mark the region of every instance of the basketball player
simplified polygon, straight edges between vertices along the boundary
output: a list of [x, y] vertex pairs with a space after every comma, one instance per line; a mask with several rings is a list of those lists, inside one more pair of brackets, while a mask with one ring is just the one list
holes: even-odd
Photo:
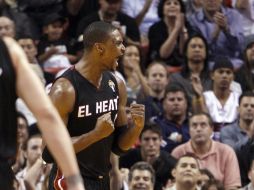
[[[69, 132], [72, 137], [75, 137], [73, 141], [74, 148], [77, 154], [78, 162], [84, 182], [86, 190], [109, 190], [110, 155], [111, 151], [119, 155], [127, 151], [136, 141], [144, 125], [144, 105], [136, 104], [131, 104], [131, 113], [134, 121], [135, 127], [127, 128], [127, 121], [125, 109], [125, 105], [127, 100], [126, 89], [123, 81], [115, 77], [111, 71], [116, 68], [118, 59], [122, 56], [125, 50], [122, 37], [119, 31], [111, 24], [100, 21], [95, 22], [88, 26], [84, 33], [84, 52], [83, 56], [79, 62], [63, 74], [60, 78], [56, 80], [51, 89], [50, 96], [53, 102], [67, 126]], [[61, 177], [57, 176], [54, 179], [54, 186], [49, 189], [63, 189], [64, 184], [60, 183]], [[51, 179], [51, 186], [53, 182], [53, 179]], [[60, 174], [59, 169], [56, 173]]]
[[[74, 153], [69, 136], [59, 115], [47, 96], [41, 83], [37, 77], [30, 68], [24, 52], [13, 39], [5, 37], [5, 38], [0, 39], [0, 177], [0, 189], [9, 190], [13, 190], [14, 179], [14, 175], [12, 175], [10, 165], [15, 160], [17, 141], [17, 116], [15, 106], [16, 97], [18, 96], [23, 99], [26, 104], [36, 117], [43, 136], [46, 141], [56, 160], [66, 177], [68, 189], [75, 190], [84, 190], [84, 188]], [[6, 175], [8, 173], [11, 175]]]

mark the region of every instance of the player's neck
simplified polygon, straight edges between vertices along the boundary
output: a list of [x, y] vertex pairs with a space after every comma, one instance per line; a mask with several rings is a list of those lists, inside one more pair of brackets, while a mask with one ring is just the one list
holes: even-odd
[[78, 72], [93, 85], [98, 89], [99, 89], [101, 83], [102, 77], [102, 70], [96, 68], [95, 64], [90, 63], [86, 60], [82, 60], [78, 63], [77, 63], [75, 67]]

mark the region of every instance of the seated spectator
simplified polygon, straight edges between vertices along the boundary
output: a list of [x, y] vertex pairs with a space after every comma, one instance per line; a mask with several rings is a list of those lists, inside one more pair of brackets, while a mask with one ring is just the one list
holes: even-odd
[[[153, 190], [154, 188], [153, 189], [155, 182], [155, 176], [154, 171], [151, 165], [146, 162], [136, 162], [131, 168], [129, 173], [128, 190], [144, 189], [147, 190]], [[124, 190], [126, 190], [125, 188]]]
[[9, 36], [7, 37], [15, 38], [15, 25], [13, 21], [7, 17], [3, 16], [1, 17], [0, 18], [0, 37]]
[[235, 69], [240, 67], [244, 63], [241, 59], [242, 46], [243, 42], [243, 30], [242, 28], [240, 15], [236, 10], [228, 8], [222, 6], [222, 0], [216, 0], [211, 2], [210, 0], [204, 0], [202, 4], [203, 6], [202, 10], [192, 15], [189, 19], [190, 24], [194, 31], [204, 36], [208, 43], [209, 49], [209, 61], [213, 61], [217, 56], [224, 56], [228, 57], [231, 61]]
[[93, 22], [98, 21], [102, 21], [109, 22], [116, 26], [120, 30], [124, 37], [127, 44], [130, 44], [139, 45], [140, 39], [140, 35], [138, 27], [134, 19], [125, 14], [121, 12], [120, 13], [121, 5], [121, 0], [99, 0], [100, 7], [99, 11], [93, 13], [87, 16], [80, 20], [79, 25], [78, 23], [77, 36], [84, 33], [83, 32], [87, 26]]
[[145, 122], [149, 122], [153, 120], [155, 116], [161, 115], [163, 110], [162, 107], [162, 100], [164, 96], [165, 93], [165, 89], [168, 84], [168, 75], [167, 68], [164, 62], [155, 60], [150, 64], [146, 70], [146, 74], [148, 86], [150, 87], [150, 91], [148, 97], [147, 95], [144, 99], [138, 100], [138, 101], [144, 104], [146, 108], [145, 111]]
[[181, 72], [177, 73], [174, 73], [170, 75], [170, 80], [172, 83], [176, 83], [180, 85], [185, 90], [188, 95], [188, 99], [191, 103], [192, 98], [195, 94], [195, 92], [192, 87], [191, 81], [191, 77], [194, 73], [194, 75], [198, 75], [201, 81], [204, 91], [209, 90], [211, 89], [212, 85], [212, 83], [208, 66], [208, 59], [207, 61], [208, 53], [208, 46], [206, 40], [200, 35], [193, 35], [186, 41], [184, 50], [184, 54], [186, 58], [185, 63]]
[[238, 110], [239, 114], [239, 117], [237, 121], [229, 125], [227, 125], [221, 129], [221, 134], [220, 139], [221, 137], [221, 142], [227, 144], [232, 147], [235, 151], [239, 151], [242, 147], [244, 145], [252, 138], [254, 137], [254, 131], [252, 131], [252, 124], [254, 120], [254, 93], [250, 92], [245, 92], [240, 96], [239, 101], [239, 106]]
[[30, 188], [39, 190], [43, 190], [43, 186], [45, 178], [49, 173], [49, 170], [44, 170], [46, 169], [46, 165], [44, 164], [41, 155], [42, 157], [42, 137], [37, 135], [33, 136], [31, 136], [24, 145], [23, 149], [25, 153], [26, 160], [26, 164], [25, 168], [15, 175], [20, 183], [21, 187], [20, 190], [25, 190]]
[[174, 84], [175, 83], [170, 83], [166, 88], [166, 89], [162, 104], [163, 108], [163, 115], [161, 116], [157, 116], [154, 120], [155, 123], [161, 128], [162, 132], [163, 141], [162, 146], [164, 150], [170, 153], [177, 146], [186, 142], [190, 139], [189, 133], [188, 116], [188, 104], [187, 95], [185, 91], [179, 86]]
[[185, 20], [185, 8], [182, 0], [161, 0], [158, 7], [158, 13], [161, 20], [157, 22], [150, 27], [148, 36], [149, 40], [149, 50], [150, 60], [152, 60], [160, 58], [164, 60], [168, 66], [175, 68], [174, 71], [176, 70], [176, 67], [182, 66], [183, 62], [183, 50], [184, 44], [188, 37], [188, 27]]
[[69, 49], [68, 43], [63, 37], [64, 26], [65, 19], [61, 16], [57, 14], [53, 14], [47, 16], [44, 21], [44, 35], [40, 41], [38, 45], [38, 59], [39, 61], [42, 65], [44, 71], [52, 73], [54, 75], [61, 70], [70, 67], [72, 63], [76, 61], [76, 57], [69, 54], [70, 50]]
[[241, 86], [243, 91], [253, 91], [254, 87], [254, 38], [248, 42], [244, 51], [244, 61], [245, 61], [242, 67], [237, 71], [236, 72], [236, 78], [235, 80], [240, 83]]
[[233, 149], [229, 146], [213, 140], [211, 138], [213, 131], [213, 126], [212, 121], [210, 117], [207, 113], [199, 113], [197, 114], [193, 114], [189, 120], [190, 134], [191, 139], [187, 143], [180, 145], [173, 150], [172, 155], [176, 158], [180, 158], [181, 156], [189, 153], [195, 155], [200, 164], [200, 168], [205, 168], [209, 170], [215, 177], [217, 179], [221, 181], [227, 190], [237, 189], [237, 188], [241, 187], [241, 184], [239, 167], [236, 155]]
[[184, 155], [180, 157], [179, 157], [178, 161], [175, 167], [172, 172], [172, 176], [173, 175], [175, 179], [175, 183], [173, 187], [166, 188], [165, 190], [194, 190], [198, 189], [198, 185], [197, 185], [199, 174], [199, 166], [198, 162], [193, 156], [189, 155]]
[[152, 165], [155, 172], [155, 177], [156, 177], [154, 190], [161, 190], [164, 185], [166, 184], [168, 179], [172, 179], [171, 172], [175, 165], [176, 161], [170, 154], [165, 151], [161, 150], [160, 151], [160, 146], [162, 139], [162, 135], [159, 126], [155, 125], [146, 125], [142, 131], [141, 135], [140, 136], [140, 147], [131, 150], [127, 152], [124, 156], [120, 157], [120, 165], [119, 163], [120, 168], [126, 168], [130, 169], [134, 164], [140, 161], [144, 161], [147, 162]]
[[137, 99], [137, 97], [141, 94], [139, 93], [144, 93], [145, 95], [149, 95], [150, 89], [147, 83], [146, 79], [144, 75], [144, 70], [141, 58], [141, 55], [138, 47], [134, 45], [127, 45], [125, 49], [125, 52], [121, 60], [120, 64], [119, 64], [122, 70], [122, 73], [126, 82], [127, 92], [127, 97], [130, 98]]
[[235, 122], [237, 118], [237, 110], [240, 93], [236, 91], [230, 89], [230, 85], [234, 78], [234, 73], [233, 66], [229, 59], [225, 57], [221, 57], [220, 60], [218, 57], [213, 68], [211, 77], [213, 82], [212, 90], [203, 93], [202, 85], [200, 80], [197, 75], [192, 75], [192, 81], [193, 87], [197, 95], [197, 98], [193, 97], [193, 110], [195, 113], [201, 110], [207, 111], [210, 115], [214, 124], [214, 139], [219, 141], [220, 137], [220, 132], [221, 128], [228, 124]]
[[26, 118], [21, 112], [17, 112], [17, 135], [18, 149], [15, 162], [12, 166], [12, 169], [15, 174], [20, 171], [20, 170], [24, 168], [25, 164], [25, 159], [24, 152], [22, 148], [28, 139], [29, 137], [29, 129], [28, 122]]

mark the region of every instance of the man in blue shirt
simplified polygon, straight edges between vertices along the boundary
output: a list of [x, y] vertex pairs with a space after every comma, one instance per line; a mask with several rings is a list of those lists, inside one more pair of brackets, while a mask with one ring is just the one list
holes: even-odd
[[229, 125], [222, 128], [221, 131], [221, 142], [222, 142], [231, 146], [235, 151], [239, 151], [250, 139], [254, 137], [254, 127], [253, 123], [254, 117], [254, 93], [250, 92], [245, 92], [240, 96], [239, 101], [239, 109], [238, 107], [239, 113], [239, 119], [235, 122]]
[[177, 146], [188, 141], [190, 138], [189, 132], [189, 128], [187, 114], [188, 106], [187, 99], [187, 95], [183, 88], [182, 88], [176, 84], [172, 83], [166, 89], [165, 94], [162, 105], [163, 105], [163, 116], [158, 116], [155, 120], [156, 124], [161, 127], [163, 140], [162, 144], [163, 148], [165, 151], [170, 152]]
[[158, 60], [153, 60], [149, 65], [146, 71], [147, 81], [148, 81], [148, 85], [151, 89], [148, 96], [145, 96], [143, 100], [141, 99], [137, 101], [140, 102], [145, 105], [145, 119], [146, 123], [148, 123], [153, 122], [155, 117], [162, 114], [163, 111], [162, 106], [162, 100], [164, 96], [166, 86], [168, 85], [168, 75], [167, 68], [165, 64], [165, 62]]
[[238, 12], [233, 9], [222, 7], [222, 1], [220, 0], [211, 1], [207, 0], [203, 0], [203, 8], [198, 12], [192, 15], [189, 19], [189, 21], [195, 32], [200, 33], [205, 37], [208, 43], [210, 48], [209, 52], [211, 60], [212, 61], [216, 56], [221, 55], [227, 56], [233, 62], [234, 68], [238, 68], [242, 65], [243, 61], [239, 58], [242, 50], [241, 46], [243, 42], [243, 30], [241, 26], [241, 16]]

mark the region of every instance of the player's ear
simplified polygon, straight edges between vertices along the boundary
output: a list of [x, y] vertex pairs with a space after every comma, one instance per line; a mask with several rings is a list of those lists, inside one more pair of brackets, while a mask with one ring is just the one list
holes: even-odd
[[105, 49], [104, 45], [101, 43], [95, 43], [95, 47], [98, 53], [101, 55], [104, 53]]

